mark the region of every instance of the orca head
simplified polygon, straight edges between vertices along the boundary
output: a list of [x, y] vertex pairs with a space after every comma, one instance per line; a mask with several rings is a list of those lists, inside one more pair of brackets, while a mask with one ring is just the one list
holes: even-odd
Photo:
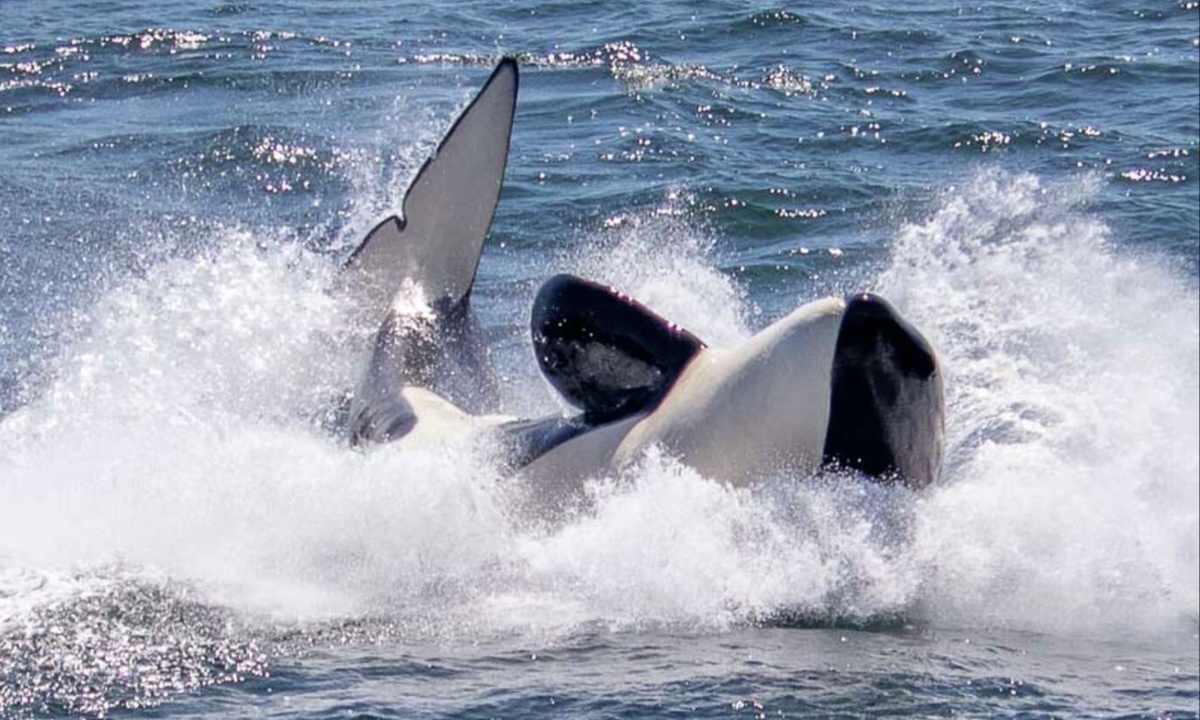
[[705, 345], [694, 335], [665, 320], [638, 302], [608, 287], [561, 273], [544, 283], [536, 297], [531, 317], [531, 334], [538, 364], [547, 380], [566, 400], [584, 411], [584, 420], [590, 424], [606, 423], [655, 406], [690, 361]]
[[868, 292], [847, 296], [834, 352], [830, 392], [830, 411], [823, 456], [826, 465], [850, 468], [881, 479], [898, 479], [913, 488], [923, 488], [934, 482], [939, 474], [944, 440], [943, 380], [936, 357], [928, 341], [883, 298]]

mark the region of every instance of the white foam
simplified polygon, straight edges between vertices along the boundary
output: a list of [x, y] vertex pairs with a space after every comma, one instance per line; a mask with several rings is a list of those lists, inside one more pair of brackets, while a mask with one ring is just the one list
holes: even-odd
[[1088, 177], [1047, 185], [1036, 176], [983, 171], [960, 189], [949, 191], [929, 220], [903, 228], [893, 247], [894, 263], [880, 285], [935, 342], [948, 375], [949, 481], [922, 506], [916, 543], [935, 613], [1035, 626], [1154, 625], [1198, 613], [1200, 442], [1197, 295], [1157, 259], [1111, 248], [1107, 227], [1085, 208], [1099, 180]]
[[[1034, 177], [987, 172], [945, 197], [927, 220], [900, 228], [881, 287], [936, 344], [948, 373], [950, 458], [947, 483], [924, 498], [844, 478], [770, 478], [752, 492], [723, 487], [656, 453], [621, 477], [602, 479], [593, 486], [592, 509], [563, 527], [531, 529], [507, 513], [510, 490], [479, 448], [459, 444], [427, 453], [353, 452], [324, 433], [313, 419], [354, 379], [361, 330], [343, 331], [346, 309], [328, 297], [329, 263], [283, 242], [255, 242], [233, 230], [206, 256], [172, 260], [114, 291], [90, 312], [89, 333], [68, 344], [45, 396], [0, 421], [0, 622], [15, 622], [30, 604], [79, 586], [75, 571], [114, 562], [194, 583], [218, 602], [292, 618], [377, 614], [416, 618], [433, 630], [568, 632], [597, 624], [621, 628], [669, 625], [717, 629], [783, 612], [866, 620], [880, 615], [924, 613], [932, 623], [988, 622], [1045, 629], [1137, 623], [1156, 628], [1195, 614], [1198, 601], [1197, 297], [1157, 264], [1109, 249], [1105, 229], [1081, 204], [1092, 190], [1086, 181], [1047, 188]], [[712, 264], [710, 248], [692, 228], [651, 222], [590, 246], [571, 269], [607, 280], [718, 344], [745, 336], [745, 298]]]
[[667, 319], [694, 333], [709, 344], [720, 346], [732, 344], [748, 336], [744, 294], [732, 279], [715, 267], [715, 242], [709, 234], [684, 220], [675, 200], [668, 198], [658, 210], [635, 215], [623, 215], [617, 228], [584, 239], [583, 246], [567, 249], [556, 264], [556, 270], [570, 272], [600, 282], [605, 282], [640, 301]]

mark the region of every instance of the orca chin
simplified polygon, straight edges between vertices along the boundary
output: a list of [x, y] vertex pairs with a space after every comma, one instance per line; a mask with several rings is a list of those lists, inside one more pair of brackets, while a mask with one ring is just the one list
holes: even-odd
[[870, 293], [822, 299], [803, 305], [733, 348], [714, 348], [618, 290], [571, 275], [556, 275], [542, 284], [531, 311], [530, 330], [535, 359], [552, 389], [579, 412], [528, 420], [487, 414], [495, 411], [495, 384], [487, 370], [487, 353], [471, 311], [470, 295], [483, 243], [501, 192], [518, 86], [517, 63], [506, 57], [457, 120], [407, 190], [401, 215], [383, 219], [352, 255], [337, 285], [382, 321], [375, 336], [369, 363], [350, 404], [349, 439], [355, 445], [397, 442], [412, 448], [444, 441], [451, 434], [478, 432], [493, 436], [504, 450], [504, 465], [529, 483], [541, 507], [556, 507], [578, 490], [585, 479], [617, 470], [656, 445], [710, 478], [743, 485], [777, 472], [810, 473], [827, 468], [849, 469], [883, 482], [901, 482], [920, 489], [936, 481], [940, 470], [944, 429], [943, 381], [936, 356], [928, 342], [885, 299]]

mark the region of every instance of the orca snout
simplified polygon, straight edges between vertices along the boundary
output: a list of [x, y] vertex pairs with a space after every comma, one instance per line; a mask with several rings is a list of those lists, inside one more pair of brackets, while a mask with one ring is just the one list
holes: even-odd
[[871, 347], [886, 348], [891, 355], [897, 371], [906, 375], [927, 379], [937, 372], [937, 362], [933, 349], [920, 332], [903, 318], [890, 302], [875, 293], [864, 292], [847, 296], [839, 338], [839, 350], [843, 347], [865, 350]]
[[888, 301], [876, 294], [865, 292], [847, 296], [834, 355], [831, 381], [830, 416], [824, 451], [825, 464], [851, 468], [885, 480], [897, 479], [917, 489], [933, 483], [940, 471], [944, 429], [943, 385], [937, 358], [930, 344]]

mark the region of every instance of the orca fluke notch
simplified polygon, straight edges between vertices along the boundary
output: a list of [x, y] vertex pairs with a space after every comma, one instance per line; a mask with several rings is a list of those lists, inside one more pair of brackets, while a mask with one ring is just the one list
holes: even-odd
[[531, 318], [531, 330], [536, 359], [545, 377], [566, 400], [583, 410], [588, 423], [608, 422], [651, 407], [657, 403], [704, 344], [692, 334], [668, 322], [636, 301], [599, 284], [562, 273], [543, 284], [535, 300]]

